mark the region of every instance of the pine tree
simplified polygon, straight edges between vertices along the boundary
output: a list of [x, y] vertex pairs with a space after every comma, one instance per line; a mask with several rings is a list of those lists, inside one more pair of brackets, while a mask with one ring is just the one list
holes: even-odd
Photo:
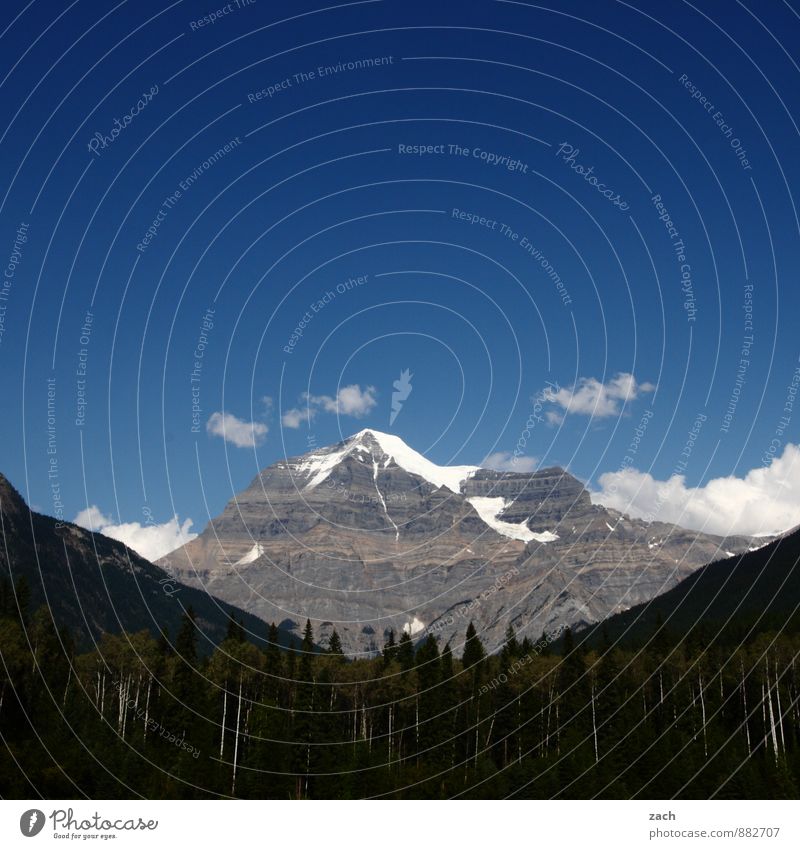
[[[537, 644], [540, 656], [544, 657], [548, 657], [552, 654], [551, 647], [552, 640], [544, 630]], [[571, 632], [570, 637], [571, 639]]]
[[397, 657], [397, 645], [395, 639], [395, 634], [394, 629], [390, 629], [388, 638], [383, 648], [383, 654], [384, 664], [387, 665]]
[[416, 653], [417, 695], [415, 734], [417, 745], [417, 751], [426, 753], [425, 761], [432, 764], [437, 758], [437, 753], [431, 751], [440, 741], [441, 718], [442, 706], [440, 702], [441, 692], [439, 688], [441, 673], [438, 645], [434, 636], [430, 633]]
[[307, 619], [301, 648], [304, 653], [313, 654], [314, 650], [314, 639], [312, 626], [309, 619]]
[[397, 647], [397, 658], [400, 663], [401, 667], [404, 671], [410, 671], [414, 666], [414, 649], [413, 642], [408, 632], [404, 631]]
[[462, 660], [464, 669], [468, 669], [482, 662], [486, 656], [486, 652], [480, 639], [477, 634], [474, 624], [470, 620], [466, 633], [465, 645]]
[[329, 639], [328, 653], [334, 655], [342, 656], [343, 652], [341, 640], [335, 627]]
[[520, 646], [517, 640], [513, 626], [509, 624], [506, 630], [504, 644], [501, 653], [501, 663], [504, 668], [508, 668], [516, 657], [520, 655]]

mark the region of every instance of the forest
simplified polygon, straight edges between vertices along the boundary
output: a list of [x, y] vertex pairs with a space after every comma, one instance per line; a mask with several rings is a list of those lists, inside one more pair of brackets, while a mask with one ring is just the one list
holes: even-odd
[[390, 635], [380, 657], [352, 660], [343, 656], [336, 633], [321, 650], [308, 623], [302, 644], [286, 646], [274, 624], [262, 636], [264, 648], [252, 644], [240, 622], [231, 620], [226, 637], [209, 656], [200, 653], [194, 613], [188, 608], [176, 634], [105, 634], [91, 651], [78, 652], [67, 630], [55, 628], [47, 607], [30, 610], [29, 590], [24, 580], [0, 586], [0, 795], [4, 798], [248, 798], [271, 799], [392, 798], [797, 798], [800, 781], [800, 684], [797, 665], [800, 634], [764, 631], [743, 642], [720, 644], [693, 632], [681, 637], [661, 627], [638, 645], [621, 646], [603, 638], [586, 641], [568, 631], [519, 641], [510, 627], [501, 653], [488, 656], [471, 622], [460, 646], [440, 645], [432, 634], [414, 644], [408, 634]]

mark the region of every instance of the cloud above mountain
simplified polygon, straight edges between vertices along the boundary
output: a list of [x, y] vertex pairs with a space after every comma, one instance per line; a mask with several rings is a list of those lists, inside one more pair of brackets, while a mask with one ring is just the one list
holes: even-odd
[[197, 537], [191, 530], [194, 522], [189, 517], [181, 523], [177, 515], [162, 524], [150, 523], [143, 524], [138, 522], [116, 523], [94, 504], [77, 514], [72, 522], [90, 531], [99, 533], [123, 543], [150, 561], [154, 561]]
[[206, 426], [207, 431], [210, 435], [222, 437], [226, 442], [240, 448], [252, 448], [262, 443], [268, 432], [268, 426], [260, 422], [250, 422], [242, 420], [230, 413], [222, 412], [215, 412], [210, 417]]
[[489, 455], [480, 463], [481, 467], [501, 472], [510, 471], [508, 472], [530, 473], [535, 472], [539, 465], [539, 458], [526, 455], [517, 455], [509, 451], [499, 451]]
[[327, 412], [342, 416], [349, 416], [355, 418], [361, 418], [368, 414], [377, 404], [375, 386], [366, 386], [363, 390], [358, 383], [339, 388], [335, 396], [327, 395], [313, 395], [306, 393], [301, 397], [306, 406], [288, 409], [282, 416], [281, 420], [284, 427], [294, 429], [314, 419], [318, 412]]
[[298, 429], [302, 424], [311, 422], [317, 412], [312, 408], [308, 407], [304, 409], [298, 408], [292, 408], [286, 411], [281, 418], [282, 425], [287, 428], [294, 429]]
[[669, 522], [710, 533], [755, 535], [782, 532], [800, 523], [800, 446], [788, 443], [781, 456], [774, 458], [769, 466], [753, 469], [742, 477], [731, 476], [716, 478], [698, 487], [687, 487], [684, 475], [674, 475], [665, 481], [658, 480], [648, 473], [631, 468], [601, 475], [598, 482], [600, 489], [592, 493], [592, 501], [638, 518]]
[[567, 413], [589, 416], [595, 418], [605, 418], [619, 416], [624, 404], [654, 390], [656, 385], [648, 382], [639, 383], [633, 374], [620, 372], [605, 383], [593, 377], [581, 377], [572, 387], [547, 387], [540, 395], [544, 403], [554, 405], [557, 409], [551, 409], [546, 412], [547, 420], [554, 425], [562, 422]]

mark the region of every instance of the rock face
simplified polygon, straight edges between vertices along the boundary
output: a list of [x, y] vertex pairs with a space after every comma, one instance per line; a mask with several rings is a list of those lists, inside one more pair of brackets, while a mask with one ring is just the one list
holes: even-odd
[[662, 593], [705, 563], [754, 547], [751, 537], [714, 537], [666, 524], [641, 522], [591, 503], [588, 491], [578, 480], [559, 468], [542, 469], [532, 474], [504, 473], [473, 467], [438, 467], [405, 445], [399, 438], [367, 429], [334, 446], [274, 464], [260, 473], [194, 541], [158, 562], [177, 578], [300, 634], [308, 616], [323, 644], [335, 626], [346, 650], [351, 655], [379, 652], [390, 629], [420, 638], [429, 633], [460, 647], [467, 624], [473, 620], [489, 650], [497, 649], [510, 622], [520, 634], [534, 638], [562, 627], [590, 624]]

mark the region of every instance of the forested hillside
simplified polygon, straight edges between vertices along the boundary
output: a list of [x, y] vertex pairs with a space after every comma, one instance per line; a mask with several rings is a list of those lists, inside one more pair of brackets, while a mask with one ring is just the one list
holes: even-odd
[[[551, 654], [549, 640], [519, 642], [510, 631], [503, 652], [488, 658], [471, 625], [461, 647], [439, 646], [432, 636], [415, 649], [409, 637], [389, 640], [381, 657], [350, 662], [340, 653], [336, 635], [325, 653], [317, 651], [309, 625], [302, 645], [261, 649], [244, 640], [244, 632], [235, 621], [222, 645], [209, 657], [199, 656], [197, 628], [188, 614], [176, 634], [156, 641], [146, 632], [103, 637], [93, 652], [77, 654], [65, 632], [56, 631], [46, 607], [28, 612], [24, 582], [13, 589], [7, 582], [2, 589], [0, 713], [0, 794], [4, 797], [209, 797], [288, 798], [607, 797], [616, 798], [797, 797], [800, 778], [799, 635], [765, 633], [736, 650], [706, 649], [702, 643], [654, 640], [638, 652], [603, 646], [585, 652], [565, 633], [563, 657]], [[275, 644], [280, 638], [274, 625], [267, 636]]]

